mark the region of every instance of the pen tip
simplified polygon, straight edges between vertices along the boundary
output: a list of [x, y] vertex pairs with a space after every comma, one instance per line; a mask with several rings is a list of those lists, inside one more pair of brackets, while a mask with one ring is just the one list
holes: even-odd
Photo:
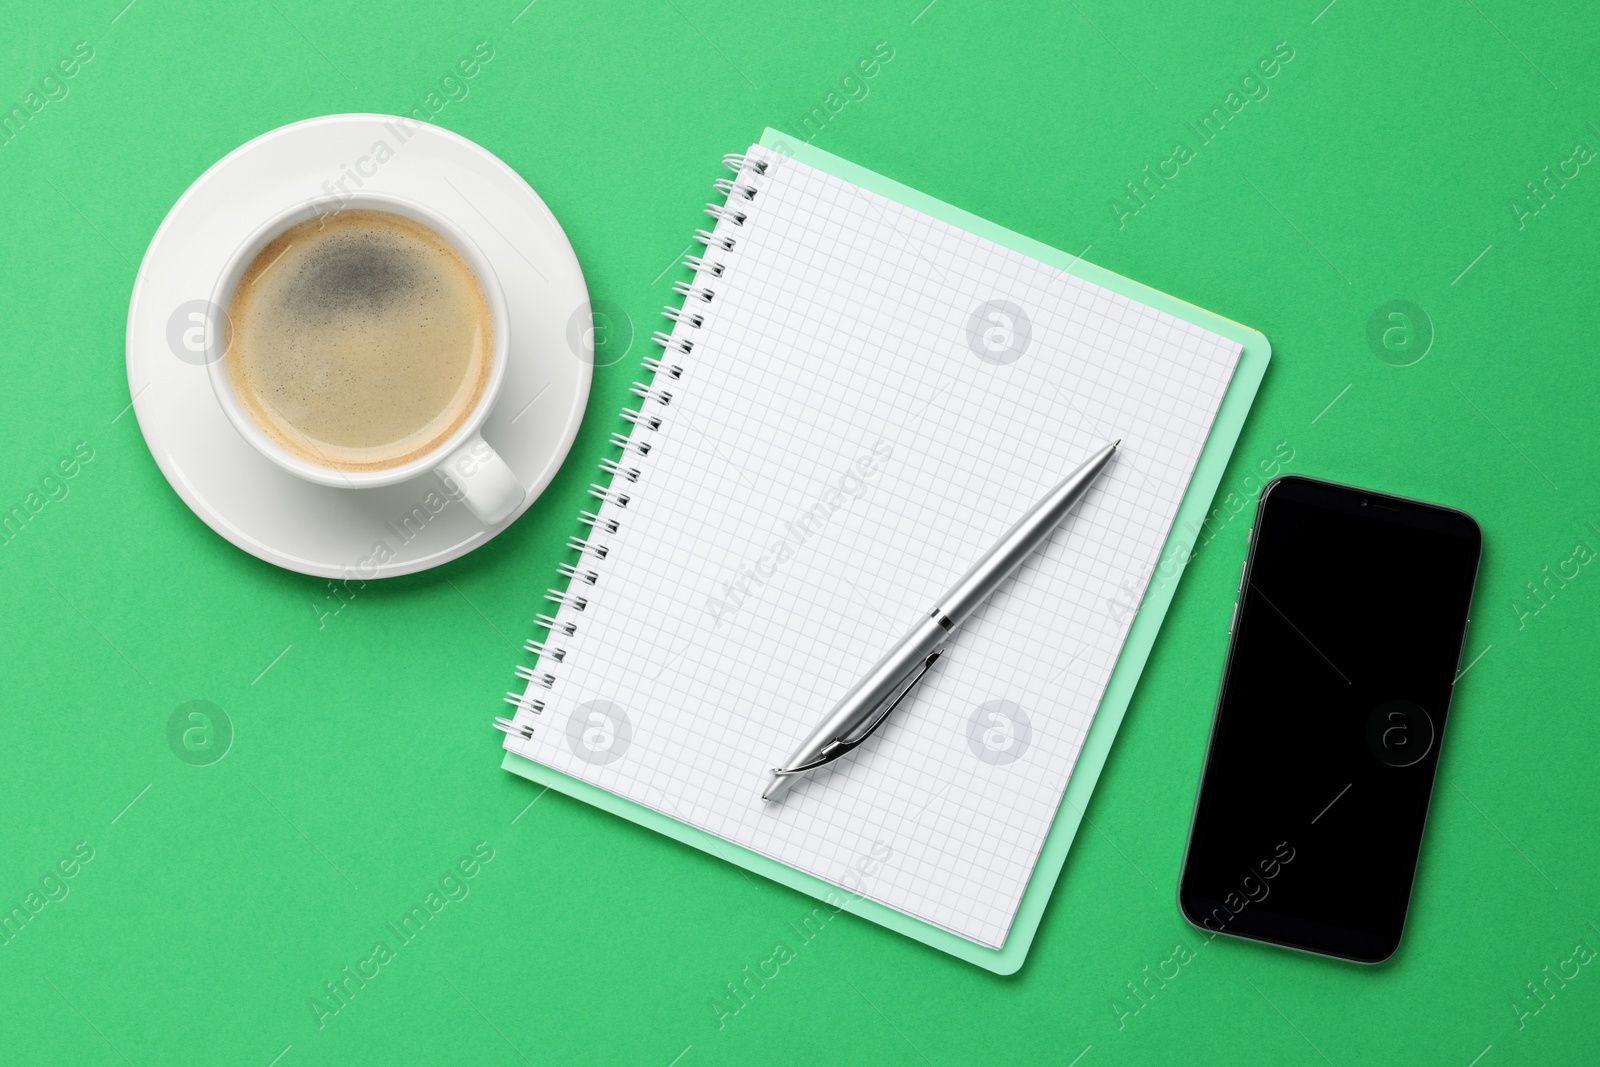
[[764, 803], [771, 803], [785, 792], [790, 783], [790, 775], [781, 775], [774, 773], [771, 780], [761, 794], [761, 798]]

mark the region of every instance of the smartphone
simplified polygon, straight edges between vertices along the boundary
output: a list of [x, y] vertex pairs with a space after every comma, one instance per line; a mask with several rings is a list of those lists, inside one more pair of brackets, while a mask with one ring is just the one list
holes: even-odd
[[1454, 682], [1463, 652], [1481, 546], [1478, 523], [1459, 510], [1295, 475], [1277, 478], [1264, 487], [1241, 571], [1228, 651], [1179, 884], [1179, 907], [1188, 920], [1201, 928], [1365, 963], [1378, 963], [1393, 954], [1401, 939]]

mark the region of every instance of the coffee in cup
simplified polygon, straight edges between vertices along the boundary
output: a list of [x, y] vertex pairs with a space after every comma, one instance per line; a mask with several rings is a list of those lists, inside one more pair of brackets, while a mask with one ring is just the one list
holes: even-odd
[[266, 243], [243, 271], [226, 307], [223, 367], [241, 407], [273, 443], [308, 463], [335, 471], [370, 472], [401, 466], [440, 448], [474, 413], [490, 380], [494, 356], [494, 315], [474, 270], [452, 244], [426, 224], [395, 212], [377, 209], [348, 209], [292, 225]]

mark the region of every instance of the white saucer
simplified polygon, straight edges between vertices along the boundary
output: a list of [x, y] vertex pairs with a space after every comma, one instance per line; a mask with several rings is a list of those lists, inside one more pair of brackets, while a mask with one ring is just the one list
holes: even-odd
[[[586, 285], [570, 242], [542, 200], [510, 167], [480, 146], [438, 127], [382, 115], [348, 114], [306, 120], [268, 132], [244, 144], [209, 168], [175, 204], [149, 244], [131, 298], [126, 338], [129, 385], [138, 422], [153, 457], [177, 493], [204, 522], [243, 550], [280, 567], [311, 575], [362, 579], [414, 573], [453, 560], [495, 536], [528, 508], [553, 478], [577, 434], [590, 388], [593, 358]], [[515, 472], [528, 492], [524, 505], [504, 523], [488, 527], [446, 494], [434, 474], [384, 488], [353, 490], [314, 485], [291, 475], [255, 451], [229, 424], [209, 385], [201, 336], [189, 316], [203, 309], [227, 257], [262, 220], [291, 205], [329, 198], [324, 184], [358, 173], [364, 189], [402, 195], [431, 206], [464, 228], [494, 264], [510, 305], [510, 362], [502, 393], [481, 433]]]

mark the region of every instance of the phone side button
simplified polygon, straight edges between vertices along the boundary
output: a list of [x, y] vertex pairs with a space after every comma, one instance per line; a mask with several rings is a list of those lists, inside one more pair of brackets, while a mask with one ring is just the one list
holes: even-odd
[[1236, 592], [1242, 592], [1242, 586], [1245, 579], [1245, 572], [1248, 560], [1241, 560], [1241, 571], [1238, 584], [1236, 588]]
[[1232, 635], [1237, 618], [1238, 610], [1238, 602], [1237, 599], [1233, 606], [1232, 613], [1230, 617], [1230, 622], [1228, 626], [1228, 633]]

